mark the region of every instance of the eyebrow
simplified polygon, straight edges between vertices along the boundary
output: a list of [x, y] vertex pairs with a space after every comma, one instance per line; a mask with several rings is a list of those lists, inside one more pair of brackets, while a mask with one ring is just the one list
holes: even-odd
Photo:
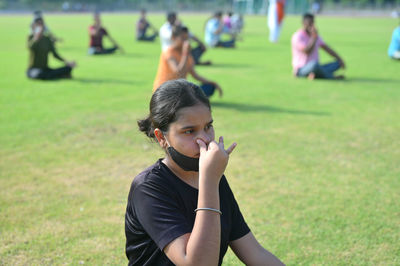
[[[188, 125], [190, 126], [186, 126], [179, 129], [181, 130], [184, 130], [193, 128], [196, 126], [192, 125]], [[209, 125], [213, 123], [213, 119], [206, 124]]]

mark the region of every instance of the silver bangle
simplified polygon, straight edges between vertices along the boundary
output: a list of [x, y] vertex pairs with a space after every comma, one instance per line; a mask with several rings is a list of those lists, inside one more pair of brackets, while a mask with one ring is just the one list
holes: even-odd
[[220, 214], [221, 216], [222, 214], [222, 212], [220, 210], [212, 208], [198, 208], [194, 210], [196, 212], [201, 210], [210, 211], [216, 212]]

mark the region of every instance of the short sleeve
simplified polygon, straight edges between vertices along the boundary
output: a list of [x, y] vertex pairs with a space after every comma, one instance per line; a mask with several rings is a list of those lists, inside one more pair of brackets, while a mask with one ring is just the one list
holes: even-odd
[[166, 245], [175, 239], [187, 233], [191, 232], [191, 227], [188, 223], [184, 215], [184, 211], [180, 209], [177, 198], [167, 189], [161, 185], [153, 182], [144, 182], [134, 189], [132, 200], [133, 208], [140, 223], [151, 238], [162, 251]]
[[236, 240], [246, 235], [246, 234], [250, 232], [250, 229], [245, 221], [245, 220], [241, 212], [238, 204], [233, 194], [225, 177], [223, 177], [222, 181], [224, 182], [227, 187], [227, 193], [229, 193], [230, 202], [231, 210], [231, 220], [232, 222], [231, 231], [229, 235], [229, 242]]
[[108, 34], [107, 30], [105, 28], [101, 28], [102, 35], [103, 35], [107, 36]]
[[304, 51], [304, 50], [307, 46], [307, 41], [304, 35], [302, 34], [296, 33], [293, 37], [292, 44], [296, 49], [296, 50], [300, 51]]

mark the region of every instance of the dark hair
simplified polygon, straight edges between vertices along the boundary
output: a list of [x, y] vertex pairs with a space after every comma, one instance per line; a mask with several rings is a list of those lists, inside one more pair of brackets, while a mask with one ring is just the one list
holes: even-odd
[[223, 11], [216, 11], [214, 14], [215, 17], [221, 17], [223, 13], [221, 12]]
[[177, 37], [184, 33], [188, 33], [189, 32], [187, 27], [178, 25], [176, 26], [174, 26], [172, 30], [172, 37]]
[[34, 23], [38, 23], [39, 22], [44, 23], [43, 18], [42, 17], [38, 17], [34, 19]]
[[209, 100], [201, 89], [196, 85], [183, 79], [178, 79], [165, 82], [156, 90], [152, 96], [150, 103], [150, 112], [147, 118], [142, 120], [138, 120], [139, 130], [146, 134], [150, 138], [155, 139], [154, 130], [158, 127], [162, 132], [167, 132], [171, 123], [175, 122], [178, 118], [177, 114], [180, 109], [197, 105], [202, 104], [211, 109]]
[[307, 19], [315, 20], [314, 19], [314, 15], [310, 13], [305, 13], [303, 16], [303, 21]]
[[167, 20], [169, 20], [173, 18], [176, 18], [176, 13], [174, 12], [168, 12], [167, 15]]

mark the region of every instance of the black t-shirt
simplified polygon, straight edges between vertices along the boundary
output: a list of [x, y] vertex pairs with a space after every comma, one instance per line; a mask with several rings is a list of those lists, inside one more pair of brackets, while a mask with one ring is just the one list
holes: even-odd
[[[174, 265], [167, 257], [162, 250], [173, 240], [192, 231], [195, 219], [195, 209], [197, 208], [198, 190], [189, 185], [176, 176], [160, 159], [153, 165], [138, 175], [132, 183], [128, 199], [125, 220], [126, 248], [126, 254], [129, 260], [129, 265]], [[232, 192], [224, 175], [219, 184], [221, 219], [221, 239], [219, 265], [221, 264], [230, 242], [246, 235], [250, 230], [245, 222]]]

